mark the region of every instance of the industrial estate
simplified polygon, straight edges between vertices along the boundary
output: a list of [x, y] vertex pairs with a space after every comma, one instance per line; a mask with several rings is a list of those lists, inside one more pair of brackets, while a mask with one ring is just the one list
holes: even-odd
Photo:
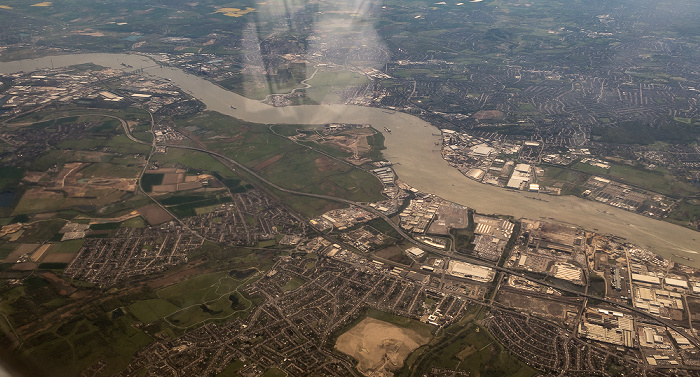
[[[695, 3], [648, 5], [635, 11], [608, 1], [573, 6], [574, 21], [560, 5], [492, 0], [452, 3], [409, 1], [349, 9], [344, 5], [309, 1], [279, 15], [266, 3], [140, 3], [108, 4], [0, 3], [0, 53], [0, 319], [4, 366], [15, 376], [700, 376], [700, 157], [698, 105], [697, 31], [678, 32], [700, 13]], [[482, 212], [480, 203], [425, 190], [419, 179], [403, 177], [408, 161], [389, 148], [389, 138], [400, 136], [407, 116], [415, 116], [435, 138], [401, 146], [408, 156], [426, 144], [446, 172], [459, 171], [452, 185], [492, 189], [494, 202], [505, 192], [545, 206], [556, 206], [555, 197], [571, 197], [574, 216], [579, 207], [594, 205], [601, 217], [597, 229], [554, 217]], [[671, 252], [647, 246], [645, 240], [622, 238], [605, 220], [623, 215], [683, 231], [692, 239], [675, 240], [650, 228], [641, 230], [673, 246]], [[673, 24], [660, 26], [649, 19], [658, 7], [672, 7]], [[314, 110], [338, 114], [335, 122], [317, 121]], [[503, 25], [514, 17], [524, 17], [519, 31]], [[218, 94], [208, 97], [197, 91], [214, 82]], [[295, 121], [255, 121], [275, 113]], [[654, 29], [638, 40], [639, 24]]]

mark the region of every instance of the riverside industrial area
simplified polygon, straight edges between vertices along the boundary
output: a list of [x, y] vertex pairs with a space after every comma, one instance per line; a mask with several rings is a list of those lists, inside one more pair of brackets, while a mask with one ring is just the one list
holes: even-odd
[[[295, 144], [304, 140], [311, 149], [334, 144], [350, 163], [375, 176], [385, 200], [370, 202], [346, 202], [352, 206], [330, 210], [308, 219], [280, 201], [260, 173], [275, 160], [248, 164], [249, 184], [225, 178], [223, 172], [191, 167], [186, 161], [171, 163], [151, 159], [182, 147], [207, 149], [206, 143], [193, 137], [191, 126], [183, 127], [172, 121], [174, 115], [196, 114], [201, 106], [167, 83], [116, 70], [99, 70], [79, 75], [67, 68], [15, 75], [20, 86], [11, 88], [11, 110], [3, 115], [11, 121], [69, 101], [86, 101], [85, 109], [102, 106], [97, 112], [118, 121], [107, 125], [127, 136], [126, 143], [150, 146], [153, 151], [128, 155], [109, 146], [86, 148], [77, 154], [91, 155], [88, 160], [50, 165], [46, 171], [27, 171], [22, 178], [24, 194], [11, 202], [23, 207], [25, 198], [44, 197], [60, 191], [89, 211], [100, 210], [90, 192], [105, 186], [129, 196], [141, 191], [154, 200], [110, 219], [80, 215], [66, 219], [60, 207], [48, 212], [41, 208], [2, 227], [5, 269], [2, 273], [10, 292], [35, 273], [63, 300], [72, 301], [78, 292], [123, 289], [124, 284], [148, 284], [154, 274], [168, 280], [173, 271], [200, 265], [207, 259], [191, 259], [207, 243], [251, 248], [273, 254], [271, 266], [230, 272], [250, 281], [230, 292], [218, 290], [193, 307], [161, 309], [151, 300], [133, 302], [115, 309], [150, 340], [117, 375], [152, 374], [216, 375], [236, 364], [241, 375], [252, 375], [276, 368], [293, 375], [311, 372], [327, 375], [394, 373], [408, 361], [388, 353], [369, 365], [358, 355], [344, 355], [338, 334], [351, 329], [368, 316], [406, 319], [429, 334], [422, 343], [440, 340], [440, 333], [468, 324], [488, 333], [503, 350], [519, 359], [523, 368], [545, 374], [571, 370], [581, 374], [614, 370], [661, 375], [667, 372], [693, 374], [700, 366], [700, 354], [696, 348], [700, 300], [700, 274], [697, 269], [670, 261], [619, 238], [550, 219], [523, 219], [479, 214], [469, 208], [412, 188], [398, 179], [389, 162], [369, 159], [372, 147], [357, 148], [359, 138], [376, 135], [372, 125], [330, 124], [317, 133], [294, 131], [284, 138]], [[466, 149], [465, 158], [482, 157], [474, 166], [492, 163], [483, 173], [465, 172], [470, 178], [480, 178], [497, 171], [492, 164], [513, 165], [506, 186], [519, 189], [539, 175], [530, 165], [488, 158], [501, 152], [482, 143], [470, 149], [453, 140], [462, 136], [446, 130], [444, 136], [449, 158]], [[89, 169], [111, 153], [127, 159], [135, 175], [116, 186], [116, 177], [90, 178]], [[42, 135], [27, 132], [20, 127], [8, 127], [2, 137], [15, 150], [5, 156], [40, 156], [45, 151], [31, 142]], [[434, 375], [459, 372], [461, 363], [479, 352], [467, 344], [453, 356], [456, 366], [438, 365], [428, 356], [413, 357], [413, 366]], [[127, 96], [130, 106], [142, 108], [154, 116], [151, 142], [142, 142], [136, 137], [141, 121], [122, 120], [118, 115]], [[101, 122], [52, 122], [60, 124], [53, 137], [60, 149], [67, 140], [82, 138]], [[38, 334], [41, 318], [17, 327], [6, 339], [18, 347]], [[23, 241], [51, 218], [62, 224], [44, 240]], [[106, 359], [96, 359], [82, 375], [100, 374], [110, 366]], [[107, 92], [102, 86], [108, 80], [119, 81], [120, 87]], [[514, 150], [525, 146], [504, 145]]]
[[458, 3], [390, 0], [358, 6], [329, 2], [133, 2], [44, 2], [30, 5], [10, 0], [0, 4], [0, 69], [0, 365], [14, 377], [317, 376], [468, 376], [472, 377], [597, 376], [700, 376], [700, 133], [698, 129], [697, 5], [688, 1], [634, 0], [556, 3], [489, 0]]

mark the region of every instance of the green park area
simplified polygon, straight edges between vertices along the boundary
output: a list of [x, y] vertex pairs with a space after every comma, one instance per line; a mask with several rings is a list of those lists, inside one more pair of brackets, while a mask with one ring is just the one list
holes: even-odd
[[304, 284], [305, 282], [304, 280], [297, 278], [291, 278], [293, 279], [289, 280], [286, 284], [281, 287], [282, 291], [286, 292], [294, 290], [298, 288]]
[[495, 376], [518, 377], [531, 377], [537, 374], [537, 371], [522, 363], [499, 344], [486, 329], [475, 322], [483, 318], [486, 313], [481, 306], [473, 306], [467, 314], [458, 322], [438, 332], [435, 338], [427, 345], [420, 348], [410, 355], [403, 367], [396, 375], [401, 376], [418, 376], [430, 371], [432, 367], [437, 367], [468, 372], [470, 376]]
[[312, 87], [306, 89], [307, 97], [315, 103], [339, 103], [342, 99], [337, 93], [342, 90], [346, 90], [347, 88], [363, 86], [369, 83], [369, 79], [364, 75], [359, 73], [342, 70], [319, 70], [313, 77], [306, 82]]
[[[205, 153], [191, 150], [174, 148], [169, 148], [167, 154], [158, 154], [153, 156], [152, 161], [156, 162], [162, 167], [183, 167], [187, 169], [189, 174], [206, 173], [214, 176], [233, 193], [241, 193], [246, 191], [252, 187], [230, 168], [213, 156]], [[141, 182], [144, 191], [151, 192], [152, 186], [162, 184], [163, 174], [152, 173], [148, 173], [143, 175]]]
[[156, 291], [156, 298], [139, 301], [128, 306], [129, 312], [139, 321], [145, 324], [150, 324], [163, 319], [168, 326], [183, 329], [202, 324], [207, 321], [229, 319], [236, 315], [245, 317], [253, 304], [236, 290], [256, 275], [243, 279], [236, 279], [230, 276], [228, 272], [216, 272], [193, 277]]
[[628, 184], [662, 194], [674, 196], [681, 196], [692, 195], [700, 191], [698, 188], [689, 183], [679, 181], [678, 178], [673, 175], [665, 169], [658, 167], [652, 170], [641, 167], [618, 163], [610, 163], [610, 169], [605, 169], [578, 162], [574, 164], [572, 168], [579, 171], [608, 178], [619, 182]]
[[227, 367], [223, 369], [220, 373], [215, 376], [218, 377], [235, 377], [240, 376], [239, 371], [244, 368], [245, 364], [245, 363], [240, 360], [236, 359], [227, 365]]
[[545, 176], [539, 179], [539, 184], [550, 187], [561, 187], [563, 195], [577, 195], [584, 191], [583, 185], [591, 175], [585, 172], [569, 169], [565, 167], [551, 166], [545, 166]]

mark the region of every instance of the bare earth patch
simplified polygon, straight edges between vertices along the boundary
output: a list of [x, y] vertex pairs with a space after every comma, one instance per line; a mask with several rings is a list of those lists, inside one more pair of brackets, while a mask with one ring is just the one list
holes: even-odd
[[25, 254], [29, 254], [35, 251], [40, 245], [38, 244], [21, 244], [5, 258], [4, 263], [17, 263], [20, 257]]
[[36, 183], [48, 174], [44, 173], [46, 172], [26, 172], [23, 178], [23, 180], [29, 182]]
[[371, 318], [366, 318], [337, 339], [335, 346], [336, 349], [355, 358], [358, 362], [357, 368], [364, 376], [393, 376], [392, 371], [401, 368], [405, 359], [412, 351], [428, 342], [429, 338], [421, 335], [410, 329], [398, 327], [390, 323]]
[[65, 281], [61, 279], [51, 272], [47, 272], [40, 275], [51, 284], [57, 290], [60, 295], [69, 296], [74, 293], [77, 289], [73, 287]]
[[258, 164], [253, 167], [253, 170], [258, 171], [262, 170], [280, 160], [283, 156], [280, 154], [272, 157]]
[[503, 117], [503, 112], [502, 112], [498, 110], [481, 110], [477, 112], [472, 116], [475, 119], [479, 120], [486, 119], [499, 119]]

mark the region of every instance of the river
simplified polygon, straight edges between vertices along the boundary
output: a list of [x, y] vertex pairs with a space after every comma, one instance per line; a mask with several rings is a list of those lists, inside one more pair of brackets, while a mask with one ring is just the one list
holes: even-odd
[[[247, 121], [260, 123], [321, 124], [334, 122], [351, 123], [369, 123], [379, 130], [388, 127], [392, 132], [384, 132], [386, 149], [383, 154], [390, 161], [398, 164], [394, 167], [401, 180], [422, 191], [433, 193], [448, 200], [468, 206], [486, 214], [503, 214], [531, 218], [550, 218], [622, 237], [628, 241], [646, 248], [666, 258], [700, 268], [700, 237], [700, 233], [662, 221], [649, 218], [599, 203], [570, 196], [541, 196], [545, 201], [526, 198], [534, 194], [508, 190], [475, 182], [465, 177], [442, 159], [439, 146], [434, 145], [440, 142], [439, 130], [415, 116], [374, 108], [345, 105], [307, 105], [276, 108], [228, 91], [204, 79], [174, 68], [160, 67], [147, 57], [128, 54], [76, 54], [0, 63], [0, 73], [27, 72], [40, 68], [59, 67], [90, 62], [107, 67], [123, 69], [122, 63], [156, 76], [169, 79], [176, 85], [200, 100], [210, 109]], [[693, 261], [676, 258], [673, 254], [691, 257]]]

